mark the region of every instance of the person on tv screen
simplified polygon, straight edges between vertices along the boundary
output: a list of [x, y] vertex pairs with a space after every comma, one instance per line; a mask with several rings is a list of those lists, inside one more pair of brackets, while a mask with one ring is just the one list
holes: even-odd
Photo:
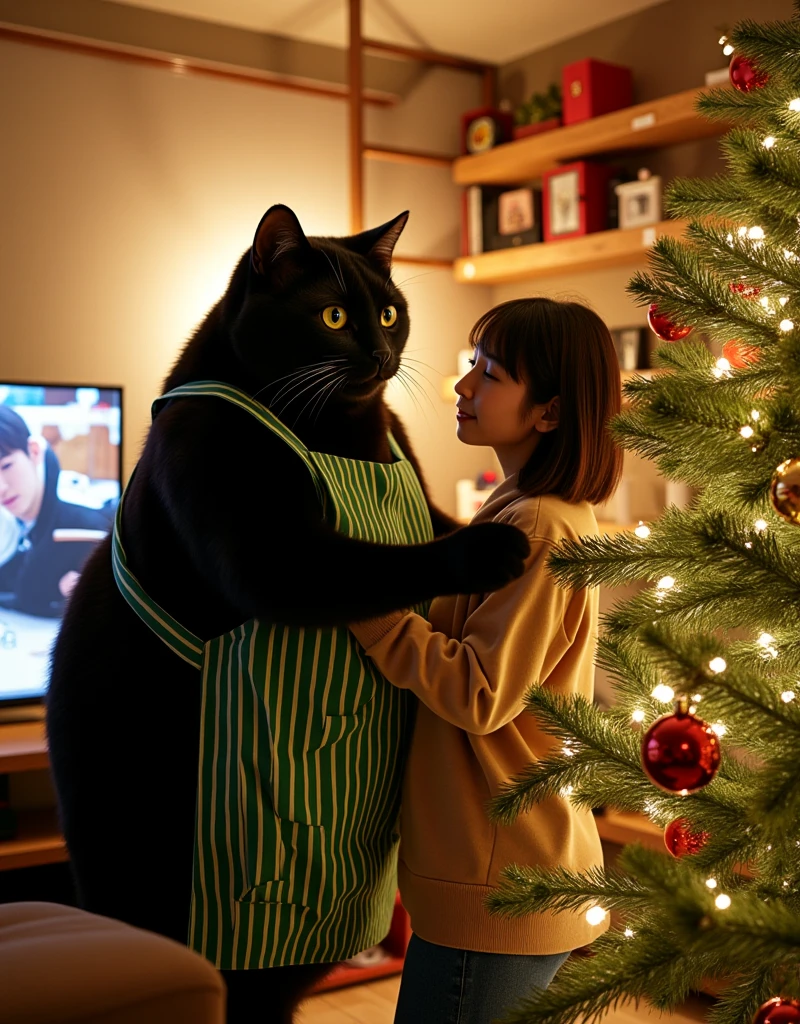
[[24, 419], [8, 405], [0, 405], [0, 507], [13, 518], [16, 528], [16, 544], [0, 544], [0, 607], [9, 607], [28, 614], [46, 617], [60, 617], [85, 561], [95, 545], [100, 534], [91, 539], [55, 540], [53, 531], [82, 530], [109, 532], [112, 524], [106, 512], [67, 502], [58, 497], [57, 490], [60, 467], [58, 459], [50, 447], [32, 437]]

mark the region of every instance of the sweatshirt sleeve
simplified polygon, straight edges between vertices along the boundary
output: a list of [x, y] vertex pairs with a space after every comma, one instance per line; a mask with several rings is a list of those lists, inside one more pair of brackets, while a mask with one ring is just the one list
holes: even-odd
[[466, 620], [461, 641], [434, 631], [429, 621], [416, 613], [397, 614], [349, 626], [372, 660], [394, 686], [412, 691], [435, 715], [472, 734], [489, 734], [511, 721], [522, 712], [525, 693], [532, 683], [544, 682], [570, 643], [563, 624], [571, 601], [583, 599], [585, 591], [574, 592], [558, 587], [545, 566], [552, 546], [550, 541], [534, 538], [523, 575], [499, 591], [489, 593]]

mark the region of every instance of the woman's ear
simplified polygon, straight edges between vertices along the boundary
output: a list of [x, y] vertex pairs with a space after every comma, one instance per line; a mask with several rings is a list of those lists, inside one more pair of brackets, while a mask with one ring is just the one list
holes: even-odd
[[560, 403], [559, 396], [554, 396], [544, 407], [535, 424], [535, 429], [542, 433], [546, 433], [556, 429], [559, 425]]

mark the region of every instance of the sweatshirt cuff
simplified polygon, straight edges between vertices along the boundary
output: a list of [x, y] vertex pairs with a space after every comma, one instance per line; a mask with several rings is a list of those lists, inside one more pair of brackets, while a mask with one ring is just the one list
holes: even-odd
[[404, 611], [396, 611], [384, 616], [374, 618], [361, 622], [349, 624], [350, 631], [366, 650], [383, 639], [408, 613]]

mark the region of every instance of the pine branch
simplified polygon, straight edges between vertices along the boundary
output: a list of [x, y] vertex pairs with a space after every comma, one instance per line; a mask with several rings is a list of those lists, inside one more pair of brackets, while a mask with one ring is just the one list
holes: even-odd
[[618, 872], [594, 868], [582, 873], [571, 872], [562, 868], [549, 870], [512, 864], [502, 870], [500, 884], [486, 897], [485, 904], [491, 913], [512, 918], [536, 912], [550, 911], [557, 913], [566, 911], [581, 912], [594, 905], [599, 905], [608, 910], [627, 910], [644, 909], [650, 897], [646, 887], [631, 877]]

